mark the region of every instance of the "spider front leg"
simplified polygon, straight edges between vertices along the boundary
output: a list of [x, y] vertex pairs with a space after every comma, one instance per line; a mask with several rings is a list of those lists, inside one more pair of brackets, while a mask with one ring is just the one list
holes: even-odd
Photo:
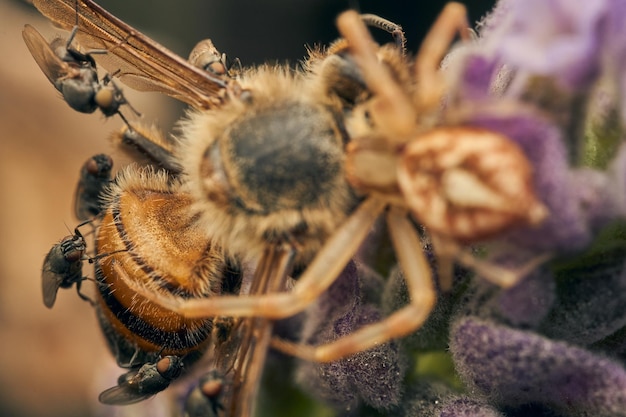
[[407, 211], [397, 208], [392, 208], [387, 215], [387, 221], [393, 244], [400, 264], [405, 276], [410, 297], [410, 303], [381, 321], [364, 326], [352, 333], [326, 344], [315, 346], [300, 345], [275, 338], [272, 342], [272, 346], [284, 352], [303, 359], [318, 362], [332, 362], [356, 353], [370, 349], [378, 345], [413, 332], [423, 325], [433, 309], [436, 302], [436, 294], [432, 272], [419, 239], [413, 226], [407, 217]]
[[374, 123], [381, 131], [386, 132], [390, 140], [402, 143], [415, 131], [416, 115], [409, 96], [403, 90], [403, 86], [399, 85], [392, 77], [390, 73], [379, 61], [377, 57], [377, 46], [359, 14], [354, 11], [346, 11], [337, 18], [337, 27], [342, 36], [347, 40], [351, 54], [362, 74], [366, 85], [375, 97], [371, 99], [369, 104], [370, 114]]
[[302, 311], [325, 291], [334, 282], [348, 262], [354, 255], [369, 232], [373, 224], [385, 207], [386, 202], [376, 198], [368, 198], [356, 210], [329, 239], [301, 275], [291, 292], [282, 292], [259, 295], [219, 296], [208, 298], [183, 298], [149, 288], [131, 279], [118, 262], [113, 267], [117, 276], [137, 295], [186, 318], [223, 317], [258, 317], [276, 319], [289, 317]]
[[470, 32], [465, 5], [451, 1], [444, 8], [428, 32], [421, 45], [415, 60], [415, 74], [418, 87], [416, 91], [416, 100], [419, 107], [427, 110], [437, 107], [445, 90], [445, 83], [439, 71], [441, 61], [448, 51], [457, 34], [465, 41], [470, 39]]

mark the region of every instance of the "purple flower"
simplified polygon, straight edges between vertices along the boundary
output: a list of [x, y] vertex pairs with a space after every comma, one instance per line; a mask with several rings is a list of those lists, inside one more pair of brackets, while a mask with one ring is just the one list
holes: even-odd
[[545, 268], [540, 268], [527, 276], [519, 283], [515, 286], [509, 289], [501, 291], [494, 297], [495, 307], [494, 309], [501, 318], [508, 323], [517, 327], [532, 328], [536, 328], [546, 316], [554, 304], [556, 296], [556, 286], [552, 274]]
[[504, 417], [504, 415], [495, 408], [483, 401], [458, 394], [448, 387], [440, 383], [422, 380], [416, 382], [411, 385], [407, 393], [404, 395], [402, 405], [392, 414], [397, 417], [413, 417], [417, 416], [424, 417]]
[[487, 397], [493, 402], [502, 406], [517, 407], [527, 404], [539, 403], [572, 415], [626, 416], [626, 372], [620, 363], [563, 342], [557, 342], [531, 332], [514, 329], [472, 317], [463, 317], [456, 322], [451, 333], [450, 348], [459, 374], [470, 389]]
[[542, 327], [542, 332], [550, 337], [571, 342], [586, 347], [607, 337], [626, 326], [626, 280], [625, 257], [626, 253], [623, 248], [618, 248], [603, 249], [597, 259], [589, 256], [578, 260], [573, 267], [562, 269], [559, 273], [561, 282], [560, 286], [559, 297], [554, 308]]
[[599, 56], [604, 35], [603, 30], [603, 20], [611, 11], [611, 1], [534, 0], [516, 1], [504, 1], [505, 13], [496, 8], [496, 14], [487, 21], [487, 29], [483, 35], [484, 49], [493, 52], [504, 62], [522, 72], [536, 75], [553, 77], [569, 88], [588, 86], [599, 71]]
[[[344, 410], [352, 409], [363, 403], [378, 409], [388, 409], [395, 406], [399, 403], [402, 391], [402, 380], [407, 363], [395, 342], [390, 342], [341, 360], [325, 364], [314, 363], [306, 361], [300, 362], [296, 378], [308, 393], [331, 405]], [[367, 324], [380, 321], [382, 317], [380, 311], [372, 304], [362, 303], [362, 296], [381, 283], [366, 281], [375, 281], [379, 279], [372, 271], [357, 268], [353, 261], [346, 266], [341, 275], [323, 296], [308, 310], [301, 337], [301, 343], [317, 345], [325, 343], [346, 335]]]
[[504, 415], [494, 407], [482, 402], [466, 397], [462, 397], [449, 400], [443, 403], [438, 417], [501, 417]]
[[567, 153], [559, 129], [546, 120], [531, 113], [520, 112], [516, 115], [503, 117], [498, 115], [484, 114], [473, 116], [472, 124], [490, 129], [502, 133], [520, 146], [534, 167], [535, 191], [550, 213], [547, 219], [536, 228], [525, 228], [518, 232], [513, 232], [510, 237], [511, 240], [536, 251], [575, 251], [586, 247], [593, 236], [586, 207], [588, 189], [581, 188], [568, 164]]
[[[626, 31], [626, 0], [601, 0], [593, 3], [570, 0], [501, 0], [492, 14], [483, 20], [478, 41], [456, 51], [446, 64], [450, 74], [452, 88], [446, 106], [453, 115], [460, 110], [465, 124], [483, 127], [501, 133], [519, 145], [526, 154], [534, 169], [535, 192], [551, 214], [538, 228], [523, 227], [507, 236], [506, 241], [537, 252], [572, 253], [586, 248], [601, 229], [626, 213], [626, 185], [622, 158], [618, 158], [609, 172], [580, 167], [583, 162], [602, 169], [613, 156], [612, 151], [624, 136], [624, 130], [614, 116], [623, 108], [613, 87], [626, 71], [626, 43], [614, 39]], [[589, 157], [589, 149], [594, 149], [597, 156]]]

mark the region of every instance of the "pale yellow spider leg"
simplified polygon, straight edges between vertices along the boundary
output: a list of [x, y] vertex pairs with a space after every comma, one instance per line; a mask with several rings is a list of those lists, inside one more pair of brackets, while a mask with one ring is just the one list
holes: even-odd
[[348, 11], [341, 14], [337, 20], [337, 26], [340, 33], [348, 42], [353, 58], [361, 70], [365, 83], [375, 96], [371, 103], [370, 112], [376, 126], [392, 141], [398, 143], [404, 143], [415, 130], [416, 116], [410, 99], [400, 86], [393, 79], [389, 71], [379, 61], [376, 55], [377, 46], [358, 13], [354, 11]]
[[300, 345], [282, 340], [273, 339], [271, 345], [275, 348], [297, 357], [317, 362], [331, 362], [362, 351], [369, 349], [393, 339], [404, 336], [414, 331], [422, 325], [429, 316], [436, 302], [436, 292], [433, 282], [432, 271], [422, 248], [421, 242], [413, 226], [408, 219], [404, 210], [398, 209], [393, 209], [386, 215], [393, 244], [407, 283], [410, 299], [409, 304], [379, 322], [367, 325], [348, 335], [326, 344], [315, 346]]
[[514, 286], [539, 266], [554, 256], [549, 253], [536, 256], [520, 267], [513, 269], [499, 266], [488, 261], [477, 258], [467, 250], [459, 248], [456, 257], [459, 263], [466, 267], [471, 269], [484, 279], [503, 288], [509, 288]]
[[[468, 249], [458, 244], [454, 240], [437, 235], [433, 235], [431, 238], [437, 259], [439, 264], [441, 258], [451, 264], [451, 268], [454, 261], [473, 271], [489, 282], [503, 288], [509, 288], [515, 285], [536, 268], [550, 259], [553, 255], [549, 253], [536, 256], [531, 259], [521, 266], [516, 268], [511, 268], [503, 267], [483, 259], [477, 257]], [[452, 268], [449, 269], [449, 277], [443, 277], [440, 273], [440, 283], [444, 279], [449, 278], [449, 284], [452, 284]], [[442, 292], [446, 290], [445, 284], [441, 283]]]
[[470, 39], [471, 33], [468, 22], [466, 8], [462, 3], [450, 2], [444, 8], [422, 42], [415, 61], [415, 69], [417, 84], [417, 103], [421, 109], [430, 109], [437, 106], [445, 89], [444, 81], [439, 72], [440, 63], [458, 33], [464, 41]]
[[154, 291], [132, 280], [124, 273], [120, 274], [126, 285], [141, 296], [165, 308], [188, 318], [223, 316], [242, 317], [259, 317], [277, 319], [286, 318], [302, 311], [334, 282], [348, 262], [354, 255], [387, 203], [380, 198], [369, 198], [361, 204], [328, 240], [299, 278], [291, 292], [284, 292], [256, 295], [222, 296], [198, 299], [185, 299]]
[[440, 290], [443, 292], [447, 292], [451, 290], [453, 285], [454, 275], [455, 249], [458, 247], [453, 248], [446, 244], [448, 241], [435, 234], [430, 234], [430, 238], [437, 263], [437, 272]]

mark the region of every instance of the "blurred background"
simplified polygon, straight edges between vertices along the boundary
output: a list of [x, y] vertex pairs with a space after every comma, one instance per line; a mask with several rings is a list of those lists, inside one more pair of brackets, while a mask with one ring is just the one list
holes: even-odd
[[[116, 376], [122, 372], [113, 365], [100, 334], [92, 309], [77, 297], [74, 289], [60, 292], [54, 309], [48, 311], [42, 303], [40, 278], [43, 259], [51, 246], [70, 233], [77, 223], [72, 214], [73, 195], [80, 167], [87, 158], [99, 152], [113, 153], [107, 137], [123, 124], [117, 116], [106, 120], [99, 112], [89, 115], [78, 113], [70, 109], [34, 62], [23, 42], [21, 32], [25, 23], [33, 24], [48, 40], [60, 33], [29, 4], [15, 0], [0, 0], [0, 205], [0, 416], [22, 417], [95, 416], [97, 392], [115, 384]], [[446, 2], [439, 0], [426, 2], [402, 0], [395, 1], [283, 0], [189, 0], [182, 2], [159, 0], [103, 0], [98, 3], [123, 20], [184, 57], [199, 39], [211, 38], [219, 50], [240, 59], [244, 66], [270, 61], [295, 63], [305, 56], [305, 45], [326, 44], [338, 37], [333, 20], [339, 12], [350, 7], [377, 14], [402, 25], [406, 32], [409, 51], [416, 51], [421, 38]], [[170, 100], [154, 94], [136, 94], [126, 87], [125, 96], [149, 120], [155, 120], [165, 131], [169, 131], [183, 108]], [[465, 1], [473, 24], [493, 6], [494, 0]], [[101, 369], [112, 369], [109, 380], [96, 380], [94, 375]], [[93, 276], [87, 264], [84, 273]]]

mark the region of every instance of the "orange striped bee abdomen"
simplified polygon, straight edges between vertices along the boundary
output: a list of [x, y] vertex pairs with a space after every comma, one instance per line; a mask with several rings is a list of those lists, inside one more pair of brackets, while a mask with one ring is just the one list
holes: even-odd
[[132, 366], [156, 360], [161, 355], [177, 355], [188, 364], [200, 357], [209, 344], [212, 325], [212, 318], [189, 319], [155, 304], [138, 295], [120, 279], [120, 275], [152, 290], [185, 298], [204, 298], [220, 294], [225, 274], [233, 274], [233, 267], [228, 265], [219, 248], [215, 247], [196, 225], [196, 218], [190, 214], [191, 199], [187, 193], [181, 192], [165, 173], [156, 173], [151, 170], [126, 169], [117, 179], [110, 192], [109, 199], [96, 240], [98, 258], [96, 262], [96, 276], [99, 292], [97, 307], [99, 320], [107, 340], [120, 366]]

